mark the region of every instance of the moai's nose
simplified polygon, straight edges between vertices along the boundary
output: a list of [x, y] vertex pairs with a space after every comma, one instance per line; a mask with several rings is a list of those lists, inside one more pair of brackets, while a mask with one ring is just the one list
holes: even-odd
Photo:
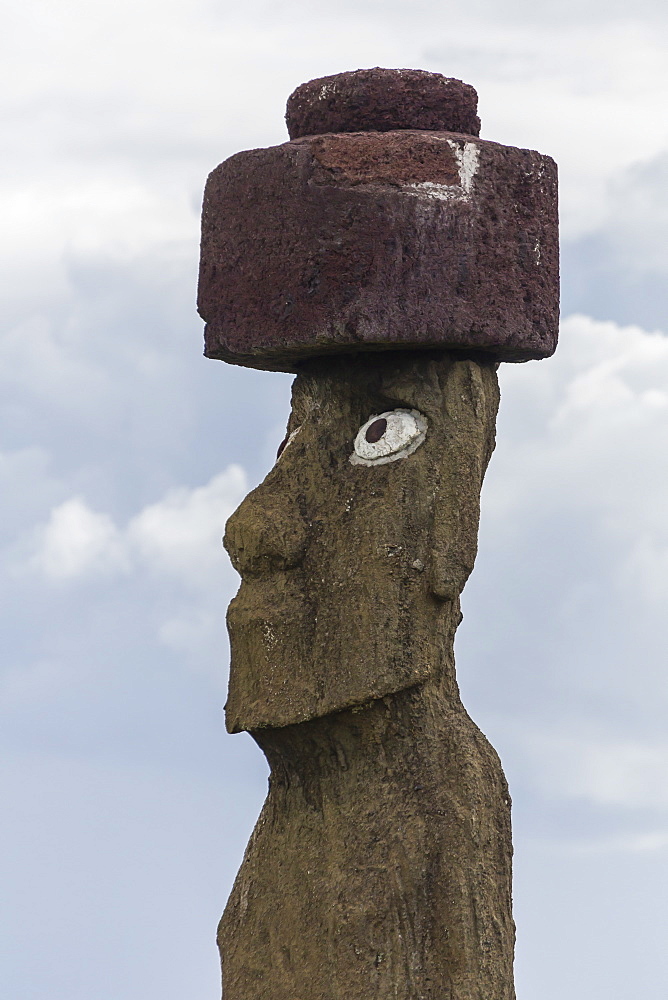
[[242, 577], [265, 574], [293, 568], [301, 563], [306, 547], [308, 528], [301, 514], [285, 495], [273, 497], [267, 496], [265, 488], [261, 485], [246, 498], [228, 520], [223, 541], [234, 567]]

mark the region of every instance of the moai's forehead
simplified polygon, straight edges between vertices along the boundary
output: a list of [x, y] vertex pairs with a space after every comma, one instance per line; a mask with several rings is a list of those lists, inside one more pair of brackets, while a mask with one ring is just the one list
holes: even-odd
[[481, 397], [496, 411], [498, 404], [497, 364], [490, 361], [484, 363], [463, 359], [458, 355], [445, 352], [419, 351], [363, 353], [354, 357], [322, 358], [303, 366], [293, 385], [290, 430], [310, 419], [340, 419], [346, 416], [361, 423], [374, 412], [399, 407], [418, 410], [439, 424], [470, 398], [479, 407]]

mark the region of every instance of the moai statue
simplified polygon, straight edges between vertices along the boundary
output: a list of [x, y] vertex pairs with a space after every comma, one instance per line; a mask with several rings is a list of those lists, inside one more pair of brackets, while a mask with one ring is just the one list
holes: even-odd
[[219, 928], [224, 1000], [513, 1000], [510, 797], [498, 757], [460, 703], [452, 646], [461, 615], [459, 599], [476, 557], [481, 483], [494, 446], [499, 362], [546, 358], [557, 347], [558, 255], [555, 164], [548, 156], [480, 140], [474, 89], [458, 81], [419, 71], [373, 69], [319, 79], [297, 89], [288, 102], [289, 143], [235, 155], [212, 172], [205, 192], [199, 308], [206, 322], [206, 355], [233, 363], [297, 373], [287, 433], [274, 468], [228, 521], [224, 543], [243, 582], [227, 613], [232, 655], [226, 721], [230, 732], [249, 731], [271, 766], [270, 789]]

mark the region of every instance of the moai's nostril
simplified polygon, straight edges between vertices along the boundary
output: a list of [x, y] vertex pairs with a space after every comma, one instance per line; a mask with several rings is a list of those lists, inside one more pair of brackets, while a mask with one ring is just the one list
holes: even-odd
[[303, 559], [307, 538], [307, 527], [299, 513], [284, 504], [280, 509], [275, 505], [261, 502], [251, 494], [230, 517], [227, 523], [223, 543], [237, 572], [242, 576], [255, 575], [294, 568]]

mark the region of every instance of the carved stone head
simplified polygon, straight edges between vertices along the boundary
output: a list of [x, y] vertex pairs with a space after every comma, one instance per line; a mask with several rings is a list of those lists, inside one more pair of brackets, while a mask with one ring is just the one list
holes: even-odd
[[428, 679], [444, 666], [459, 619], [459, 598], [476, 555], [481, 484], [493, 448], [498, 396], [496, 365], [440, 352], [393, 352], [309, 361], [295, 381], [285, 447], [264, 482], [247, 497], [228, 521], [224, 542], [243, 583], [227, 614], [232, 656], [226, 726], [231, 732], [289, 725], [380, 698]]

